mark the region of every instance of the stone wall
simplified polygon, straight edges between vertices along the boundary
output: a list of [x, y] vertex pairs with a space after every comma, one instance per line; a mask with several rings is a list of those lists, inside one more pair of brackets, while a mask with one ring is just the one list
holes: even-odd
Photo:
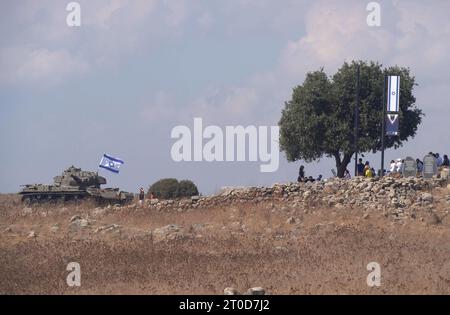
[[228, 188], [215, 195], [209, 196], [194, 197], [190, 199], [174, 200], [160, 200], [154, 199], [146, 201], [146, 207], [160, 211], [184, 211], [197, 208], [207, 208], [225, 206], [235, 204], [268, 202], [274, 204], [281, 204], [286, 207], [294, 207], [307, 209], [317, 207], [330, 207], [341, 208], [346, 207], [385, 210], [393, 210], [397, 213], [413, 214], [415, 210], [422, 209], [433, 204], [435, 200], [432, 193], [438, 187], [446, 187], [447, 179], [435, 178], [427, 180], [422, 178], [395, 178], [387, 176], [382, 178], [371, 178], [357, 177], [350, 180], [335, 178], [319, 182], [275, 184], [271, 187], [258, 187]]

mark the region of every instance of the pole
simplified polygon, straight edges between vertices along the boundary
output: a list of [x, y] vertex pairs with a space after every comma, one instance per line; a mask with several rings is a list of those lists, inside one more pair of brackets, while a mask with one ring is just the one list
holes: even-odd
[[359, 121], [359, 117], [360, 87], [360, 66], [359, 63], [357, 67], [356, 78], [356, 98], [355, 111], [354, 116], [355, 114], [354, 123], [354, 141], [355, 161], [355, 176], [359, 175], [358, 174], [358, 165], [358, 137]]
[[386, 100], [386, 87], [387, 77], [386, 73], [384, 77], [383, 88], [383, 100], [382, 109], [383, 107], [382, 114], [383, 112], [382, 119], [382, 124], [381, 145], [381, 172], [380, 176], [383, 177], [384, 175], [384, 160], [385, 140], [385, 136], [386, 130], [385, 132], [386, 114], [386, 105], [387, 107]]

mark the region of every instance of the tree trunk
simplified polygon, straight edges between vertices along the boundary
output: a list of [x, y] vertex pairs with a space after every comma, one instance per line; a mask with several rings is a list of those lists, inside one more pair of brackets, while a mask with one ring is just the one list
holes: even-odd
[[334, 155], [336, 161], [337, 177], [342, 178], [343, 178], [348, 165], [350, 163], [352, 155], [352, 153], [345, 153], [343, 158], [342, 161], [340, 155], [337, 151]]

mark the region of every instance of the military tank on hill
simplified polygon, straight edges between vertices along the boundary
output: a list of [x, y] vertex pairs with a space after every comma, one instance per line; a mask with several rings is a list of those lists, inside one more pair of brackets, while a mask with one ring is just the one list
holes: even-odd
[[62, 172], [61, 176], [55, 176], [53, 185], [37, 184], [32, 184], [22, 185], [23, 189], [19, 193], [22, 197], [22, 202], [27, 204], [40, 203], [52, 203], [70, 201], [89, 200], [93, 200], [100, 204], [124, 204], [133, 200], [134, 196], [132, 193], [121, 191], [117, 188], [101, 188], [100, 186], [106, 183], [106, 179], [96, 172], [84, 171], [74, 166], [71, 166]]

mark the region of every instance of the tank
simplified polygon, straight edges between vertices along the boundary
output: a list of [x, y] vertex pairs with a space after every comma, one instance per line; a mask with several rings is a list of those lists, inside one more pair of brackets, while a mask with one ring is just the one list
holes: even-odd
[[37, 184], [32, 184], [22, 185], [23, 189], [19, 193], [22, 197], [22, 202], [29, 204], [36, 203], [49, 203], [63, 201], [93, 200], [100, 204], [105, 203], [115, 203], [124, 204], [131, 201], [134, 196], [132, 193], [121, 191], [117, 188], [101, 188], [100, 186], [107, 183], [105, 178], [101, 176], [96, 172], [84, 171], [74, 166], [71, 166], [62, 172], [61, 176], [55, 176], [53, 185]]

